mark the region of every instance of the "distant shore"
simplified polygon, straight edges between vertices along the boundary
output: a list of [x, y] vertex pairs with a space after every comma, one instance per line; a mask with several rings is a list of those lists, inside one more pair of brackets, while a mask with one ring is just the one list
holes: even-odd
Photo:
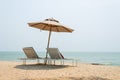
[[120, 78], [120, 67], [114, 66], [108, 66], [96, 64], [89, 64], [79, 63], [77, 67], [69, 65], [63, 65], [65, 66], [57, 65], [55, 66], [51, 65], [53, 66], [47, 65], [47, 66], [40, 64], [39, 65], [33, 62], [29, 63], [26, 65], [22, 65], [22, 62], [16, 62], [4, 61], [0, 61], [0, 80], [49, 80], [47, 79], [51, 80], [55, 80], [53, 79], [58, 80], [119, 80]]

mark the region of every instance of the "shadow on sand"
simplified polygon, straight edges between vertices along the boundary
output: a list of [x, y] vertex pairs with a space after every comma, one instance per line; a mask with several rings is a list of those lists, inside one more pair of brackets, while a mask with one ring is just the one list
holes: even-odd
[[112, 79], [103, 78], [101, 77], [92, 76], [88, 77], [83, 77], [77, 78], [73, 77], [69, 77], [68, 80], [110, 80]]
[[47, 78], [35, 79], [24, 79], [27, 80], [112, 80], [110, 79], [104, 78], [95, 76], [91, 76], [89, 77], [65, 77], [53, 78]]
[[13, 68], [16, 68], [26, 70], [51, 70], [64, 68], [69, 67], [73, 67], [69, 65], [52, 65], [38, 64], [28, 64], [26, 65], [18, 65]]
[[[110, 79], [104, 78], [95, 76], [92, 76], [88, 77], [65, 77], [53, 78], [40, 79], [36, 79], [39, 80], [112, 80]], [[37, 80], [35, 79], [30, 79], [33, 80]]]

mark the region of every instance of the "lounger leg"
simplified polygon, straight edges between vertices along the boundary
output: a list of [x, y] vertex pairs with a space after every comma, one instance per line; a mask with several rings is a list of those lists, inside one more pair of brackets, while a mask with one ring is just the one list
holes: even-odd
[[54, 60], [54, 66], [55, 64], [55, 58]]
[[46, 60], [45, 58], [44, 63], [47, 64], [47, 59]]
[[37, 60], [37, 64], [39, 64], [40, 60], [38, 58]]
[[52, 65], [52, 60], [50, 58], [50, 65]]
[[48, 63], [50, 66], [51, 62], [51, 61], [52, 60], [48, 59]]
[[23, 65], [26, 65], [26, 60], [23, 60]]
[[63, 61], [63, 66], [64, 64], [64, 59]]
[[50, 64], [50, 60], [48, 60], [47, 64]]
[[62, 64], [62, 60], [60, 60], [61, 62], [61, 66]]

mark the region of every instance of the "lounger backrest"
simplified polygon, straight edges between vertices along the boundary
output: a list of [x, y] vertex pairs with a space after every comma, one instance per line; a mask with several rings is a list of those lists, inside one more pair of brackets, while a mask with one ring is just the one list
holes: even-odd
[[48, 52], [51, 59], [62, 59], [62, 56], [61, 56], [59, 51], [58, 48], [48, 48]]
[[27, 57], [28, 58], [38, 58], [38, 56], [33, 48], [34, 47], [27, 47], [23, 48], [23, 50], [25, 54]]

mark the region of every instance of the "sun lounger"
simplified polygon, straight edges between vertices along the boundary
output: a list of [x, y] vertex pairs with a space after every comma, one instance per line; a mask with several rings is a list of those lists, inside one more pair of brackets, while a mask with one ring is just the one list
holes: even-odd
[[24, 52], [27, 57], [28, 58], [20, 58], [20, 60], [23, 60], [23, 64], [26, 64], [26, 60], [37, 60], [37, 63], [39, 63], [39, 59], [44, 59], [46, 58], [39, 57], [35, 51], [33, 47], [27, 47], [23, 48], [23, 50]]
[[[61, 60], [61, 64], [65, 65], [64, 64], [64, 60], [71, 60], [72, 61], [72, 65], [74, 65], [75, 60], [73, 59], [69, 59], [64, 57], [60, 52], [58, 48], [48, 48], [47, 51], [48, 49], [48, 53], [49, 55], [51, 60], [54, 60], [54, 66], [55, 64], [56, 59], [57, 60]], [[77, 66], [77, 62], [76, 60], [76, 64]]]

